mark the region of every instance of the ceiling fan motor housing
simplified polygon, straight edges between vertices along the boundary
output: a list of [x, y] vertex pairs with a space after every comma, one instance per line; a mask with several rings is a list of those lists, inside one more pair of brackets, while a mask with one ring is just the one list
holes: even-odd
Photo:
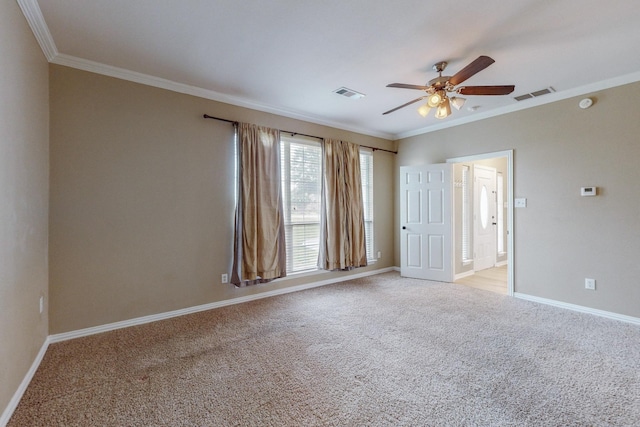
[[453, 87], [447, 84], [451, 76], [439, 76], [429, 81], [426, 86], [430, 86], [431, 87], [436, 91], [444, 89], [450, 91], [449, 86], [453, 89]]

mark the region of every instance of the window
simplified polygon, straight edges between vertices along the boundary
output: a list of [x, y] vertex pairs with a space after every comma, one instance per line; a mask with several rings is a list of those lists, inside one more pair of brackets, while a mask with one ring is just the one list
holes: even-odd
[[[287, 262], [287, 274], [295, 273], [317, 269], [320, 233], [322, 174], [322, 147], [318, 140], [299, 136], [289, 137], [281, 135], [281, 162], [284, 216]], [[373, 152], [369, 149], [360, 149], [360, 155], [365, 227], [366, 251], [368, 260], [374, 261], [373, 228]]]
[[300, 137], [290, 138], [281, 136], [281, 163], [287, 262], [287, 273], [292, 273], [316, 269], [319, 249], [320, 217], [321, 211], [322, 149], [319, 141]]
[[375, 260], [374, 249], [373, 208], [373, 153], [372, 149], [360, 148], [360, 161], [362, 181], [362, 187], [364, 210], [365, 234], [367, 259], [370, 263]]

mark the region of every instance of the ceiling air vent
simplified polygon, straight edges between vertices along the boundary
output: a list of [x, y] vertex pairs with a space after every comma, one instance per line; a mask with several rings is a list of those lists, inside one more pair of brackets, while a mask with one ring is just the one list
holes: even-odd
[[347, 87], [342, 87], [340, 88], [333, 91], [333, 92], [351, 99], [358, 99], [364, 97], [365, 95], [354, 90], [346, 88]]
[[516, 99], [514, 100], [520, 101], [531, 98], [534, 96], [530, 94], [523, 94], [525, 95], [521, 95], [513, 98]]
[[553, 87], [549, 87], [544, 89], [514, 97], [515, 100], [519, 101], [523, 101], [523, 100], [541, 96], [544, 95], [555, 92], [555, 90]]

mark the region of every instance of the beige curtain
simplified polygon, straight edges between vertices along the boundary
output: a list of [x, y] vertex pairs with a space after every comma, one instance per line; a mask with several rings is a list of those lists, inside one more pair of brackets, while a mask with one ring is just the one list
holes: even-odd
[[359, 147], [352, 143], [329, 139], [324, 141], [323, 148], [323, 166], [324, 172], [322, 200], [321, 234], [318, 267], [325, 270], [346, 270], [367, 265], [365, 239], [364, 213], [359, 155]]
[[278, 130], [247, 124], [241, 122], [238, 126], [238, 192], [236, 214], [236, 232], [234, 250], [234, 263], [231, 282], [237, 286], [267, 282], [286, 275], [286, 254], [280, 166], [280, 138]]

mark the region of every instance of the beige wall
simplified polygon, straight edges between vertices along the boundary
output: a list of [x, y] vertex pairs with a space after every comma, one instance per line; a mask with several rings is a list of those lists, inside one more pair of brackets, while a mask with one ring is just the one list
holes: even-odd
[[[48, 112], [47, 63], [16, 2], [3, 0], [0, 4], [0, 414], [4, 411], [25, 376], [47, 336], [47, 241], [48, 219]], [[39, 296], [45, 297], [45, 313], [39, 314]]]
[[[400, 140], [397, 166], [414, 164], [442, 162], [449, 158], [514, 149], [514, 196], [528, 198], [528, 207], [515, 209], [514, 251], [515, 291], [522, 293], [636, 317], [640, 317], [640, 264], [637, 259], [640, 249], [640, 167], [640, 123], [636, 101], [640, 95], [640, 82], [592, 94], [597, 101], [589, 110], [581, 110], [577, 105], [580, 98], [569, 99], [481, 121]], [[581, 186], [599, 186], [598, 197], [580, 197]], [[588, 291], [583, 288], [586, 276], [597, 280], [597, 291]], [[399, 260], [399, 251], [396, 251], [396, 264]], [[394, 247], [399, 248], [398, 235]]]
[[[220, 274], [229, 272], [231, 264], [234, 199], [234, 159], [233, 130], [230, 124], [202, 118], [203, 113], [323, 137], [332, 137], [381, 148], [393, 148], [389, 141], [198, 98], [56, 65], [50, 65], [51, 136], [50, 279], [50, 332], [55, 334], [198, 305], [335, 277], [338, 273], [318, 273], [309, 276], [289, 278], [265, 285], [240, 289], [220, 282]], [[375, 247], [382, 252], [382, 258], [366, 270], [393, 266], [393, 194], [394, 154], [375, 151], [374, 158]]]

